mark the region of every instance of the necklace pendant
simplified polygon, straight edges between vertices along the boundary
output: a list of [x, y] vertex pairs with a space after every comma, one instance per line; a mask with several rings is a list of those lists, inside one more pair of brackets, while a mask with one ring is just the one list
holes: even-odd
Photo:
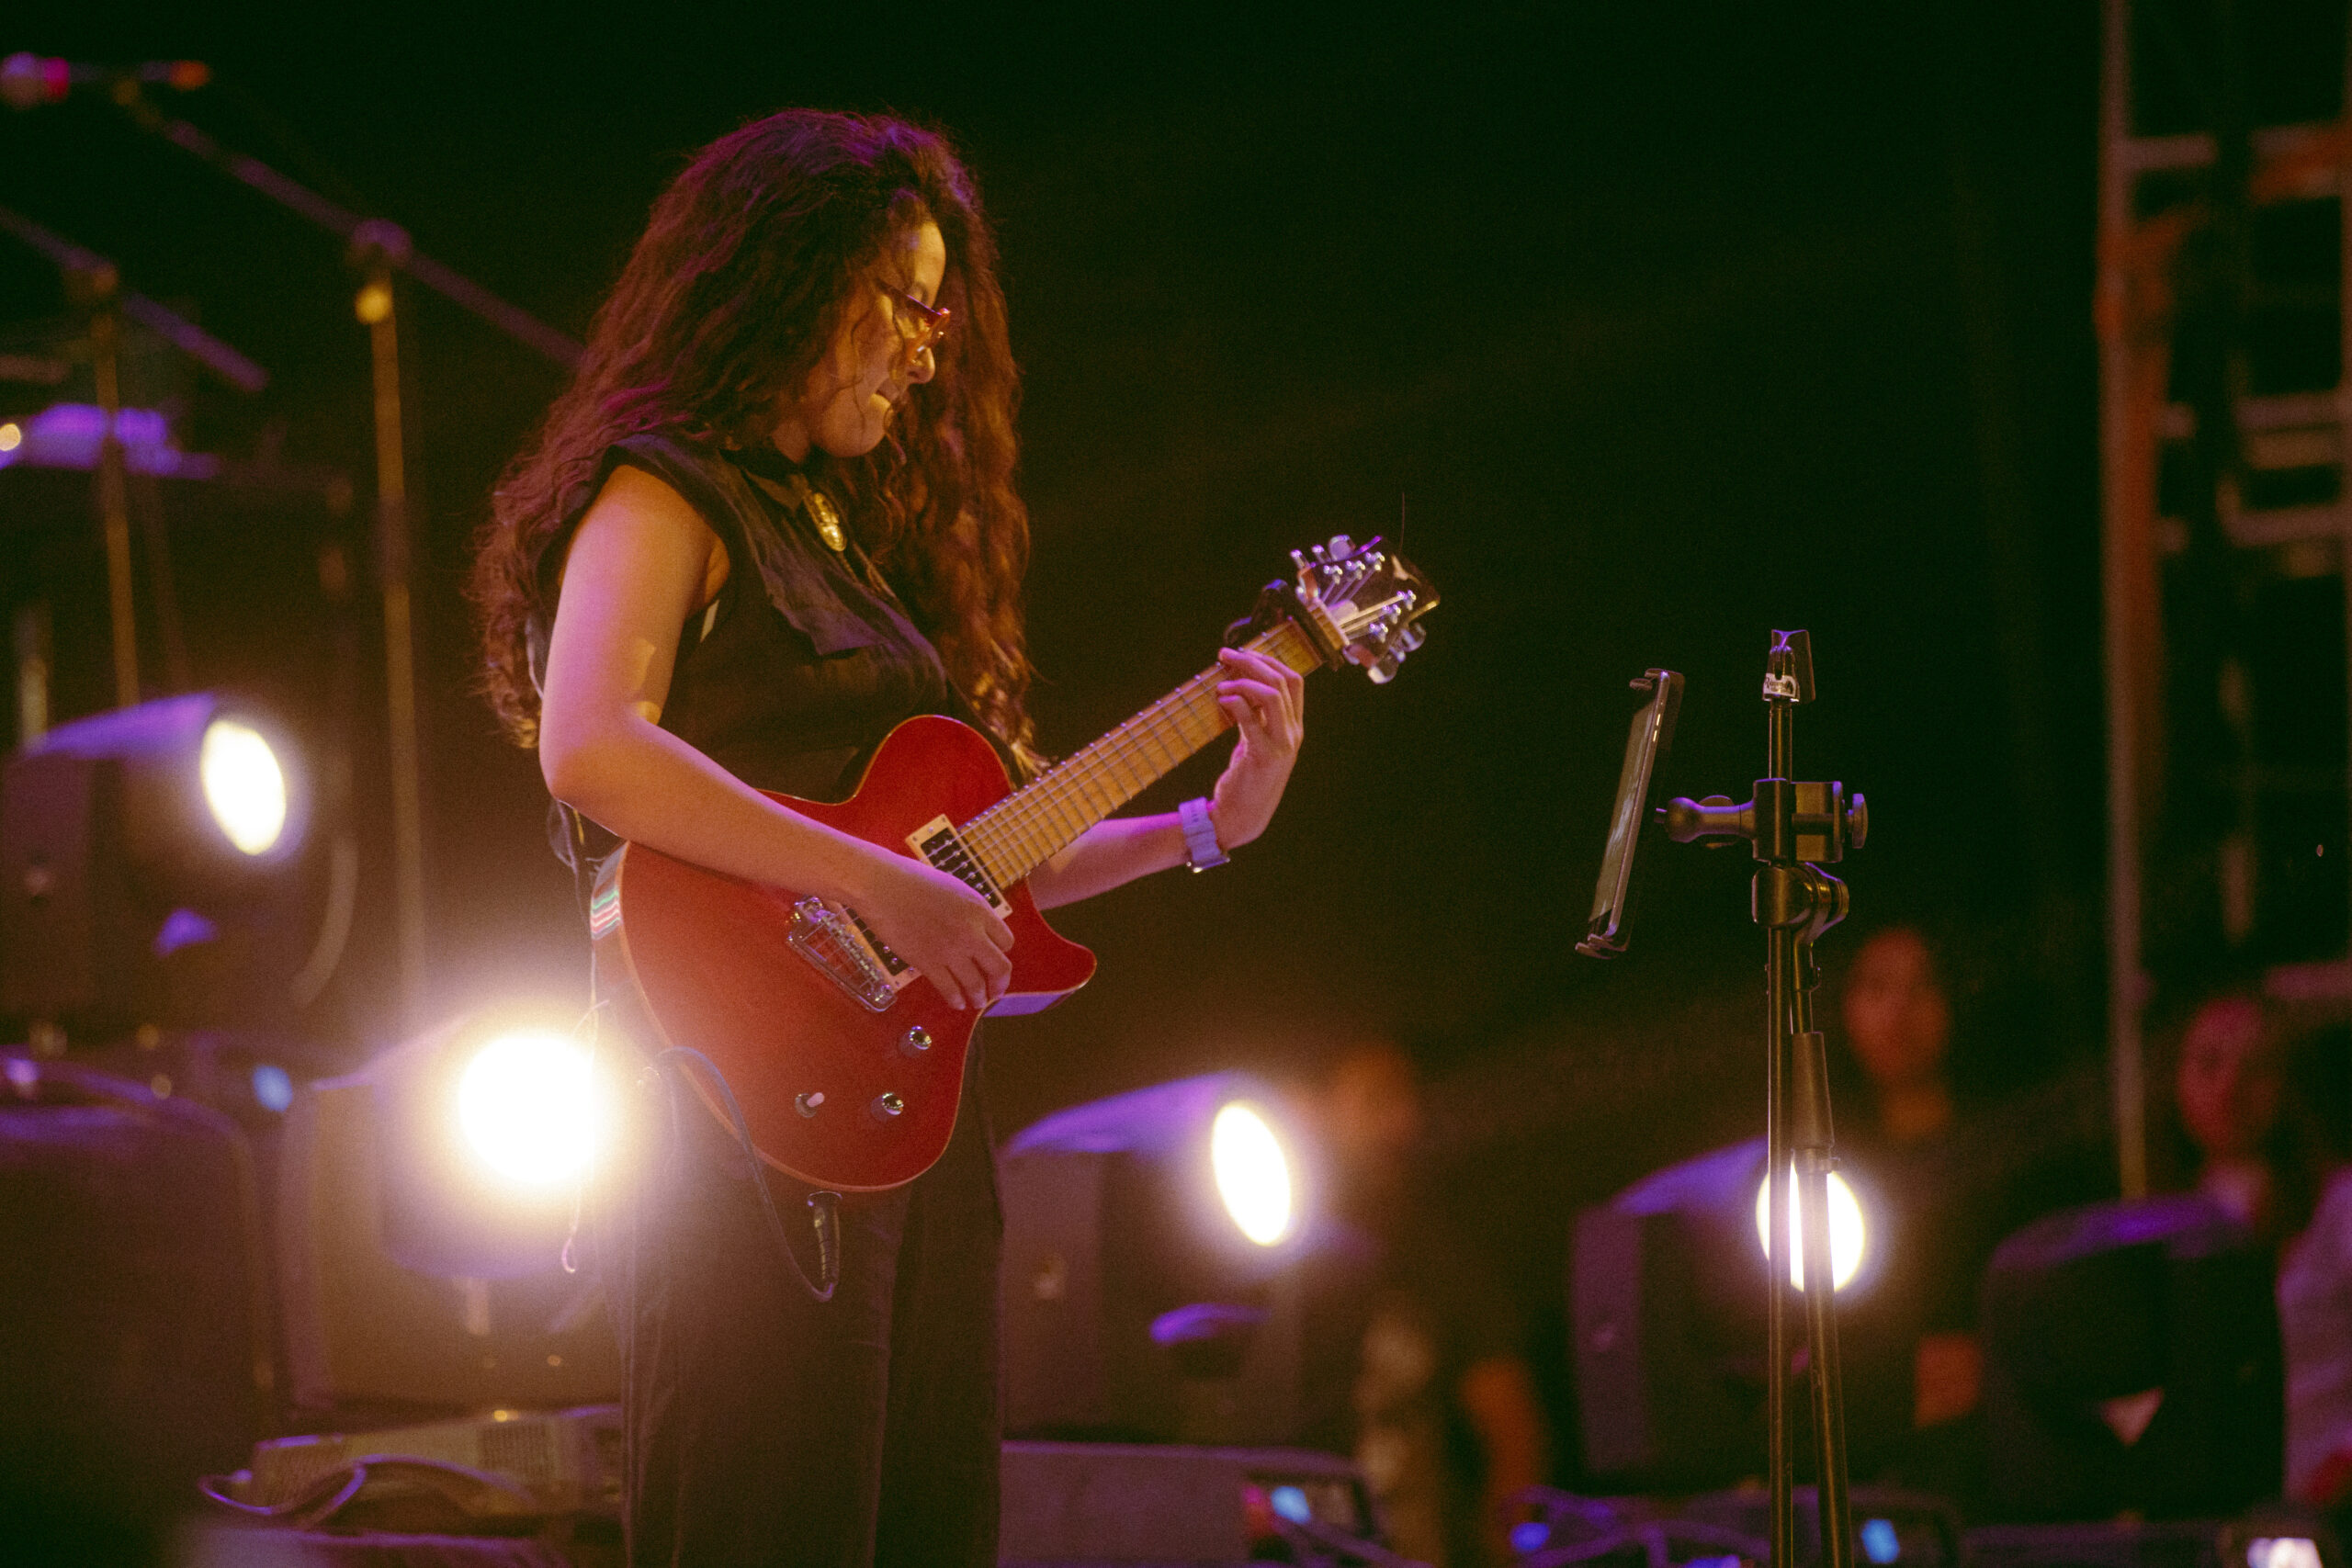
[[806, 491], [806, 508], [823, 542], [836, 553], [845, 553], [847, 541], [842, 520], [837, 510], [827, 496], [812, 487]]

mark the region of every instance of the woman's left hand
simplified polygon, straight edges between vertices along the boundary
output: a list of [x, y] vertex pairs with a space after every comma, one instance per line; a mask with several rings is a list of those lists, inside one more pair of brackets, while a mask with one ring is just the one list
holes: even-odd
[[1282, 798], [1303, 738], [1304, 677], [1275, 660], [1246, 649], [1224, 649], [1218, 654], [1226, 677], [1218, 685], [1218, 705], [1238, 727], [1239, 740], [1211, 796], [1211, 815], [1220, 847], [1228, 852], [1261, 836]]

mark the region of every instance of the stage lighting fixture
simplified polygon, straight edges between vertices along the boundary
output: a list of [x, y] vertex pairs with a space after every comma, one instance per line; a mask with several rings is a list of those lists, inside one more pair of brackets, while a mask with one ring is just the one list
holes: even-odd
[[[1615, 1483], [1696, 1490], [1731, 1484], [1763, 1469], [1765, 1256], [1758, 1237], [1764, 1210], [1765, 1145], [1761, 1138], [1725, 1147], [1655, 1173], [1578, 1217], [1568, 1280], [1579, 1418], [1587, 1467]], [[1865, 1224], [1862, 1198], [1842, 1179], [1833, 1178], [1831, 1195], [1834, 1278], [1840, 1295], [1866, 1292], [1883, 1266], [1886, 1247], [1865, 1233], [1885, 1233], [1884, 1224]]]
[[[1841, 1174], [1832, 1171], [1827, 1179], [1833, 1292], [1844, 1290], [1859, 1271], [1865, 1253], [1866, 1229], [1860, 1203]], [[1789, 1215], [1790, 1273], [1792, 1284], [1803, 1292], [1803, 1227], [1802, 1208], [1793, 1168], [1784, 1187]], [[1759, 1179], [1756, 1190], [1755, 1216], [1758, 1245], [1770, 1258], [1769, 1181]]]
[[102, 1032], [135, 1023], [192, 1024], [246, 1021], [275, 963], [298, 964], [301, 944], [293, 928], [308, 812], [302, 776], [278, 728], [259, 712], [216, 693], [155, 701], [62, 725], [0, 764], [0, 1010], [26, 1018]]
[[1217, 1191], [1232, 1222], [1249, 1240], [1261, 1247], [1276, 1246], [1291, 1233], [1292, 1189], [1288, 1162], [1280, 1141], [1261, 1112], [1244, 1101], [1233, 1100], [1218, 1109], [1211, 1128], [1211, 1161]]
[[2283, 1479], [2284, 1376], [2270, 1251], [2202, 1198], [2181, 1196], [2091, 1205], [2051, 1214], [2010, 1236], [1996, 1249], [1984, 1284], [1984, 1412], [1991, 1503], [2001, 1516], [2016, 1519], [2101, 1518], [2128, 1510], [2153, 1519], [2228, 1515], [2279, 1492]]
[[1007, 1431], [1040, 1437], [1235, 1443], [1286, 1441], [1299, 1419], [1301, 1263], [1310, 1229], [1309, 1189], [1295, 1138], [1265, 1086], [1241, 1074], [1217, 1074], [1174, 1082], [1068, 1110], [1031, 1126], [1006, 1145], [999, 1166], [1006, 1226], [1002, 1276]]
[[458, 1077], [457, 1112], [471, 1156], [505, 1182], [517, 1189], [542, 1191], [573, 1183], [586, 1177], [598, 1148], [609, 1134], [608, 1098], [595, 1075], [588, 1048], [572, 1035], [542, 1029], [520, 1031], [493, 1037], [472, 1054]]
[[577, 1274], [562, 1266], [576, 1208], [626, 1157], [617, 1133], [616, 1045], [597, 1053], [566, 1028], [560, 1009], [468, 1017], [385, 1052], [355, 1074], [302, 1087], [287, 1116], [279, 1193], [285, 1323], [297, 1402], [310, 1406], [382, 1400], [413, 1406], [557, 1408], [616, 1396], [618, 1356], [584, 1235], [574, 1250]]

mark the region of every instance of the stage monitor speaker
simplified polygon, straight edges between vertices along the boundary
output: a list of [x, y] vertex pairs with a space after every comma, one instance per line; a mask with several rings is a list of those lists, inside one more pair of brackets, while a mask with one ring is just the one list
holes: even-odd
[[75, 1065], [8, 1053], [0, 1062], [0, 1560], [85, 1560], [66, 1551], [43, 1558], [47, 1529], [162, 1523], [196, 1506], [195, 1476], [235, 1467], [273, 1417], [266, 1293], [251, 1149], [236, 1128], [218, 1113]]
[[2283, 1470], [2284, 1374], [2270, 1252], [2218, 1210], [2198, 1197], [2172, 1197], [2086, 1206], [2048, 1215], [2001, 1243], [1983, 1286], [1989, 1517], [2014, 1520], [2087, 1518], [2131, 1511], [2150, 1518], [2228, 1515], [2279, 1493]]

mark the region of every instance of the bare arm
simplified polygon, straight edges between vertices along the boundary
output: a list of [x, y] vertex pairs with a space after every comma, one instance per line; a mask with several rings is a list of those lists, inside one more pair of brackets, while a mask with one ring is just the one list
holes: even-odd
[[[1262, 834], [1283, 792], [1303, 738], [1304, 678], [1266, 656], [1228, 649], [1219, 654], [1229, 678], [1220, 683], [1218, 702], [1239, 731], [1239, 741], [1211, 797], [1210, 817], [1221, 847], [1229, 852]], [[1029, 874], [1029, 886], [1041, 908], [1077, 902], [1148, 874], [1185, 864], [1187, 853], [1179, 818], [1174, 814], [1103, 819]]]
[[981, 898], [954, 878], [815, 822], [767, 799], [658, 724], [672, 680], [679, 629], [725, 579], [725, 548], [697, 513], [672, 488], [633, 468], [616, 469], [580, 525], [567, 561], [550, 643], [540, 723], [541, 771], [552, 794], [621, 837], [717, 871], [854, 903], [894, 950], [930, 976], [952, 1003], [977, 1007], [1001, 994], [1010, 973], [1011, 932]]

